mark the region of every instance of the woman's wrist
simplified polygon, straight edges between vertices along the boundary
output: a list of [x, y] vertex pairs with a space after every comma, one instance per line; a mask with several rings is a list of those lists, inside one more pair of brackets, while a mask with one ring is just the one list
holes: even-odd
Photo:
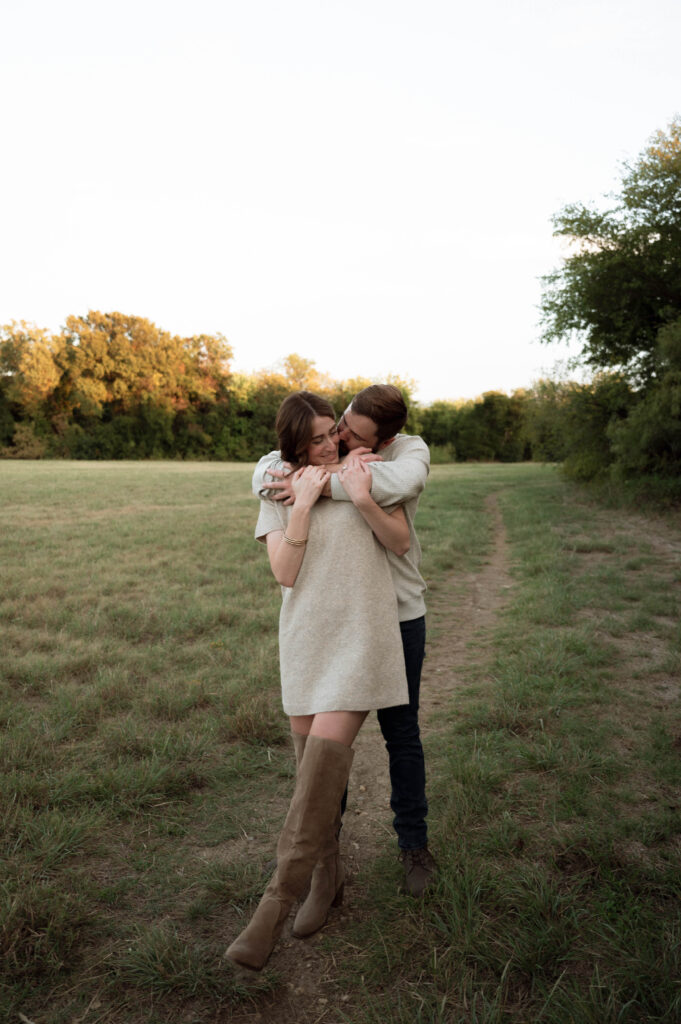
[[309, 517], [309, 514], [316, 501], [316, 497], [312, 502], [309, 498], [305, 498], [298, 496], [294, 496], [294, 501], [292, 507], [292, 509], [304, 515]]
[[304, 506], [299, 506], [297, 503], [292, 506], [292, 510], [285, 531], [288, 537], [295, 540], [303, 540], [307, 538], [309, 529], [310, 515], [310, 510]]
[[303, 539], [294, 539], [288, 536], [288, 535], [285, 531], [283, 534], [283, 541], [287, 544], [293, 547], [304, 547], [307, 543], [307, 538]]

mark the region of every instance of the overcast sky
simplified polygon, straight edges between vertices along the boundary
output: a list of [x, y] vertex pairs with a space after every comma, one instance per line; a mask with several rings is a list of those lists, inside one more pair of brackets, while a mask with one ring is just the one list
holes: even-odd
[[23, 319], [57, 331], [68, 314], [115, 310], [146, 317], [175, 334], [223, 333], [232, 345], [236, 370], [271, 368], [295, 351], [335, 377], [398, 375], [416, 380], [422, 403], [527, 386], [569, 351], [537, 344], [540, 278], [560, 262], [560, 250], [552, 235], [551, 216], [567, 202], [596, 200], [616, 186], [623, 160], [634, 160], [651, 135], [681, 111], [680, 0], [482, 0], [478, 4], [439, 0], [116, 0], [0, 0], [0, 147], [0, 323]]

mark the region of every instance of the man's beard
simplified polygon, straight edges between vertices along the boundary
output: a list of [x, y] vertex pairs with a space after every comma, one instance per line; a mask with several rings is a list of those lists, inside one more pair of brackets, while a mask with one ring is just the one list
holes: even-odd
[[339, 445], [338, 452], [340, 456], [344, 456], [349, 454], [349, 450], [346, 444], [343, 440], [339, 440]]

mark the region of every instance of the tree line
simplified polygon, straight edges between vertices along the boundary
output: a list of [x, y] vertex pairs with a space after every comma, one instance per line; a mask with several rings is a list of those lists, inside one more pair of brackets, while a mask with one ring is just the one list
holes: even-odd
[[[58, 335], [25, 323], [12, 323], [0, 329], [0, 453], [3, 457], [96, 459], [189, 458], [252, 460], [275, 445], [274, 420], [281, 401], [291, 391], [305, 388], [325, 395], [340, 414], [354, 394], [373, 381], [359, 377], [338, 381], [319, 371], [313, 361], [292, 353], [283, 359], [278, 369], [246, 375], [231, 370], [232, 349], [221, 335], [173, 336], [142, 317], [92, 311], [85, 316], [69, 316]], [[528, 393], [489, 392], [476, 401], [438, 402], [424, 408], [414, 401], [414, 383], [392, 376], [387, 379], [401, 387], [411, 412], [406, 430], [423, 434], [439, 460], [498, 459], [511, 462], [531, 456], [532, 446], [524, 431]]]
[[[681, 496], [681, 118], [675, 118], [666, 132], [657, 132], [634, 163], [624, 165], [620, 191], [605, 211], [583, 204], [569, 204], [554, 217], [554, 233], [569, 242], [570, 251], [558, 269], [543, 279], [542, 340], [549, 344], [577, 336], [583, 345], [578, 363], [592, 373], [588, 382], [548, 378], [511, 394], [493, 390], [471, 401], [439, 401], [424, 407], [414, 401], [414, 382], [388, 377], [402, 389], [411, 411], [406, 430], [421, 434], [432, 447], [434, 461], [500, 460], [510, 462], [530, 459], [562, 463], [565, 472], [580, 481], [633, 478], [653, 483], [671, 496]], [[158, 458], [253, 460], [273, 446], [276, 409], [289, 391], [305, 388], [322, 393], [340, 413], [357, 391], [372, 382], [361, 377], [338, 381], [317, 370], [314, 362], [292, 353], [278, 369], [245, 375], [231, 371], [232, 350], [223, 335], [175, 336], [139, 316], [91, 311], [86, 316], [70, 316], [58, 334], [17, 321], [0, 329], [0, 457], [115, 459]]]

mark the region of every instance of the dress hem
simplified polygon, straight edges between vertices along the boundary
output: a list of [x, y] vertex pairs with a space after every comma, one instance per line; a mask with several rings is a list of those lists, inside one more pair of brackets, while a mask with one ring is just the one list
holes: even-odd
[[338, 702], [332, 702], [332, 706], [327, 706], [315, 707], [312, 711], [309, 707], [305, 710], [296, 709], [292, 710], [288, 707], [283, 707], [284, 713], [289, 716], [301, 716], [314, 715], [320, 713], [342, 711], [352, 711], [367, 712], [387, 709], [388, 708], [405, 706], [409, 704], [408, 699], [399, 703], [382, 703], [377, 704], [373, 703], [368, 707], [360, 707], [353, 703], [347, 706], [338, 706]]

